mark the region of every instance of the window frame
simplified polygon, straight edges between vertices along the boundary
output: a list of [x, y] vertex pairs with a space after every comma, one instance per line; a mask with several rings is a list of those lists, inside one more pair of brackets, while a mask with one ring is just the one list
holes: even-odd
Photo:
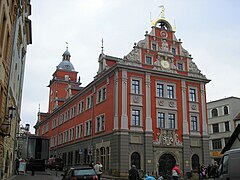
[[195, 115], [191, 115], [190, 117], [191, 127], [191, 131], [198, 131], [198, 117]]
[[131, 126], [141, 126], [141, 110], [136, 108], [133, 108], [131, 111]]
[[165, 128], [166, 124], [165, 126], [166, 119], [165, 121], [165, 113], [163, 112], [157, 112], [157, 128]]
[[168, 126], [166, 126], [170, 129], [176, 129], [176, 114], [172, 113], [168, 113]]

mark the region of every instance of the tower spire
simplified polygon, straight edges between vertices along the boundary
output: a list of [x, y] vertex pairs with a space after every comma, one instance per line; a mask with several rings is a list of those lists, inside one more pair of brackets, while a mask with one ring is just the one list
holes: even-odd
[[103, 39], [102, 37], [101, 44], [102, 44], [101, 49], [101, 54], [104, 54], [104, 48], [103, 43]]

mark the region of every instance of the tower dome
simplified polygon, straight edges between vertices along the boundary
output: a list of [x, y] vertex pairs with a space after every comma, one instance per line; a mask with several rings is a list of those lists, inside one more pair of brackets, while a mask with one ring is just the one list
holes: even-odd
[[70, 58], [71, 56], [68, 50], [68, 46], [65, 52], [64, 52], [62, 56], [63, 58], [62, 57], [62, 61], [57, 67], [57, 69], [60, 69], [70, 71], [74, 71], [74, 67], [70, 61]]

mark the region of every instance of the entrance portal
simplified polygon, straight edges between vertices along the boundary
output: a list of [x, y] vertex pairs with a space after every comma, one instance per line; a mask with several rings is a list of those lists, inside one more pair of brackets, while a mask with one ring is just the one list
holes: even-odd
[[176, 162], [175, 158], [170, 154], [168, 153], [166, 153], [162, 155], [159, 160], [159, 174], [163, 176], [167, 176], [172, 174], [172, 168], [175, 166]]

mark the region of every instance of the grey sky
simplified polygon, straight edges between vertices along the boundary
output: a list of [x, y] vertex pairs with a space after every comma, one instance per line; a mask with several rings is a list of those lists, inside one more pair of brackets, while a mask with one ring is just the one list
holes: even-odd
[[32, 14], [30, 18], [32, 21], [32, 26], [33, 44], [28, 47], [24, 86], [21, 118], [22, 120], [21, 124], [30, 123], [31, 127], [36, 123], [38, 107], [40, 103], [42, 112], [47, 112], [48, 104], [48, 84], [56, 67], [62, 60], [62, 55], [66, 48], [65, 42], [68, 42], [69, 50], [71, 54], [71, 61], [79, 75], [84, 86], [92, 81], [98, 69], [98, 57], [101, 51], [101, 39], [104, 38], [104, 53], [121, 58], [132, 50], [133, 44], [144, 38], [145, 31], [151, 32], [150, 18], [154, 20], [160, 15], [159, 4], [165, 5], [165, 16], [171, 23], [176, 25], [176, 36], [182, 40], [184, 48], [189, 51], [198, 67], [207, 78], [212, 80], [207, 86], [207, 101], [209, 101], [231, 96], [235, 96], [240, 97], [240, 79], [239, 75], [240, 65], [240, 1], [236, 0], [141, 0], [32, 0]]

